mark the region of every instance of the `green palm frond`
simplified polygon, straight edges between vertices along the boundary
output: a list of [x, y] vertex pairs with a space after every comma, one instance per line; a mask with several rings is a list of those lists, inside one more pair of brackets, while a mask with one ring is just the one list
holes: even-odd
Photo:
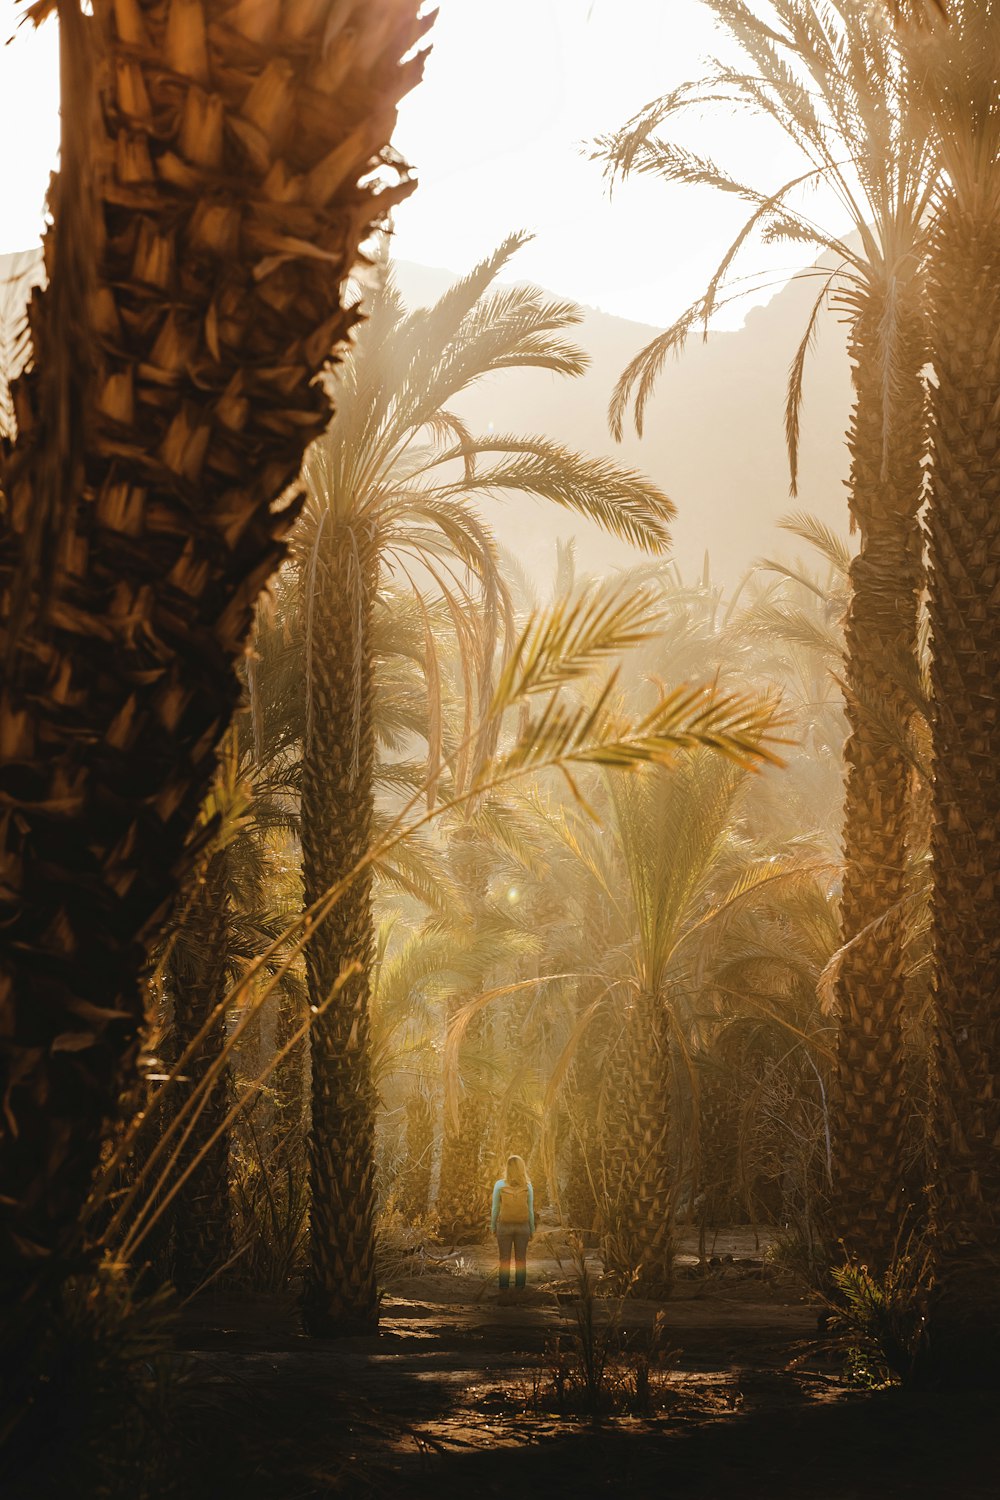
[[460, 1053], [471, 1025], [476, 1018], [499, 1001], [551, 983], [555, 980], [577, 977], [572, 975], [549, 975], [541, 978], [535, 977], [494, 986], [475, 996], [455, 1011], [450, 1020], [443, 1055], [444, 1100], [446, 1112], [454, 1128], [459, 1125], [458, 1108], [460, 1078], [467, 1068], [467, 1059], [464, 1067], [460, 1068]]
[[[489, 721], [497, 652], [513, 636], [513, 608], [492, 531], [480, 503], [521, 492], [596, 519], [606, 530], [656, 554], [666, 548], [673, 506], [657, 487], [637, 473], [604, 460], [586, 458], [544, 438], [474, 434], [449, 404], [460, 391], [493, 372], [508, 368], [543, 368], [570, 378], [583, 372], [587, 358], [567, 334], [583, 318], [579, 307], [526, 286], [498, 287], [495, 282], [527, 237], [515, 234], [430, 307], [407, 312], [384, 265], [369, 299], [369, 319], [337, 377], [337, 421], [311, 451], [303, 471], [308, 497], [297, 541], [300, 598], [296, 610], [299, 650], [305, 653], [303, 720], [309, 718], [313, 603], [333, 583], [324, 573], [323, 550], [332, 535], [349, 536], [359, 577], [362, 557], [375, 557], [398, 591], [411, 590], [417, 608], [406, 624], [416, 627], [401, 652], [419, 667], [421, 679], [391, 664], [382, 648], [377, 733], [395, 758], [407, 753], [414, 734], [425, 741], [432, 772], [425, 791], [431, 808], [438, 793], [438, 775], [448, 766], [455, 785], [462, 788], [493, 749], [500, 722]], [[444, 670], [438, 646], [444, 614], [449, 648], [457, 646], [458, 674]]]
[[499, 435], [478, 441], [476, 453], [495, 460], [487, 467], [478, 468], [473, 479], [455, 484], [453, 492], [501, 497], [506, 493], [521, 493], [552, 502], [595, 521], [611, 534], [655, 555], [667, 551], [670, 540], [668, 526], [676, 511], [671, 501], [644, 476], [603, 458], [578, 455], [548, 439]]
[[575, 796], [580, 796], [572, 772], [582, 766], [599, 766], [620, 771], [647, 765], [672, 765], [683, 751], [708, 748], [743, 768], [760, 763], [783, 764], [775, 746], [786, 743], [777, 732], [781, 726], [773, 700], [744, 698], [703, 687], [675, 689], [662, 697], [648, 713], [631, 720], [622, 716], [616, 678], [610, 678], [591, 705], [573, 705], [555, 695], [538, 715], [529, 718], [512, 745], [481, 772], [477, 786], [481, 791], [531, 771], [554, 769], [562, 772]]
[[841, 579], [846, 581], [849, 573], [852, 560], [851, 550], [843, 538], [819, 518], [806, 512], [795, 512], [781, 519], [779, 524], [783, 529], [805, 541], [824, 557]]
[[558, 599], [545, 610], [531, 614], [514, 643], [503, 666], [490, 707], [490, 715], [499, 717], [516, 703], [536, 694], [550, 692], [589, 675], [597, 666], [637, 644], [650, 639], [659, 626], [663, 614], [658, 601], [650, 591], [633, 591], [627, 584], [611, 583], [583, 589]]
[[[778, 638], [789, 645], [817, 655], [826, 665], [828, 670], [842, 670], [844, 651], [843, 632], [822, 619], [784, 599], [776, 602], [760, 601], [746, 618], [747, 626]], [[767, 562], [766, 566], [799, 581], [794, 571], [779, 564]]]
[[486, 797], [476, 804], [471, 820], [476, 834], [491, 850], [494, 858], [535, 879], [541, 879], [548, 875], [549, 867], [545, 854], [545, 846], [541, 836], [540, 813], [529, 803], [514, 803], [509, 798], [502, 801]]

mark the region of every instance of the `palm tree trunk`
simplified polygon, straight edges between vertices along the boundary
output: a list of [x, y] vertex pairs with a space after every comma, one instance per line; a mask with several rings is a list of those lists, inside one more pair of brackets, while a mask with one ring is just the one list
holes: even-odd
[[619, 1136], [611, 1156], [614, 1221], [605, 1237], [606, 1266], [630, 1278], [632, 1294], [659, 1297], [668, 1295], [672, 1281], [672, 1166], [669, 1147], [670, 1098], [672, 1093], [669, 1028], [663, 1005], [653, 995], [639, 995], [628, 1018], [622, 1044], [621, 1104], [616, 1121]]
[[740, 1115], [738, 1087], [743, 1070], [733, 1072], [730, 1059], [728, 1068], [725, 1063], [709, 1064], [701, 1073], [698, 1097], [698, 1119], [697, 1188], [702, 1200], [698, 1209], [698, 1222], [704, 1228], [747, 1222], [746, 1194], [741, 1192], [740, 1154], [739, 1149]]
[[597, 1222], [598, 1208], [594, 1178], [598, 1154], [597, 1147], [597, 1133], [592, 1116], [585, 1113], [574, 1101], [567, 1111], [567, 1120], [569, 1136], [564, 1188], [561, 1195], [562, 1221], [585, 1235], [592, 1233]]
[[417, 1086], [407, 1097], [405, 1108], [405, 1160], [400, 1174], [399, 1201], [401, 1211], [411, 1222], [426, 1219], [429, 1208], [434, 1145], [434, 1109], [430, 1096], [422, 1086]]
[[[456, 1119], [446, 1107], [444, 1115], [440, 1177], [435, 1205], [441, 1239], [452, 1243], [467, 1244], [483, 1241], [489, 1226], [490, 1194], [494, 1179], [485, 1158], [491, 1146], [490, 1131], [492, 1108], [483, 1091], [463, 1083]], [[469, 921], [474, 925], [483, 912], [488, 886], [488, 868], [472, 821], [460, 822], [451, 835], [451, 855], [453, 867], [468, 903]], [[465, 1030], [463, 1047], [470, 1055], [485, 1052], [488, 1036], [488, 1018], [485, 1009], [475, 1013]], [[450, 1005], [448, 1023], [474, 996], [467, 994], [456, 996]]]
[[[229, 1171], [229, 1137], [226, 1131], [213, 1141], [212, 1136], [223, 1123], [229, 1107], [228, 1069], [223, 1066], [200, 1108], [177, 1165], [178, 1176], [193, 1163], [195, 1168], [173, 1201], [173, 1283], [182, 1294], [190, 1295], [230, 1259], [233, 1247]], [[173, 964], [169, 982], [173, 992], [174, 1050], [179, 1057], [226, 995], [229, 973], [230, 905], [226, 849], [212, 855], [186, 918], [181, 942], [189, 960]], [[183, 1107], [209, 1068], [218, 1064], [225, 1044], [225, 1016], [222, 1012], [195, 1051], [174, 1094], [175, 1107]]]
[[275, 1130], [276, 1142], [287, 1160], [294, 1160], [301, 1148], [305, 1133], [305, 1114], [308, 1043], [306, 1037], [293, 1044], [292, 1039], [304, 1021], [303, 1007], [294, 988], [279, 987], [276, 997], [275, 1018], [275, 1051], [280, 1053], [289, 1047], [287, 1055], [274, 1071], [273, 1084], [275, 1099]]
[[[309, 1145], [311, 1200], [310, 1266], [304, 1301], [306, 1328], [316, 1335], [346, 1334], [376, 1328], [378, 1320], [375, 1255], [375, 1093], [371, 1076], [369, 976], [374, 950], [370, 868], [350, 884], [309, 942], [306, 955], [310, 1003], [318, 1008], [337, 995], [311, 1027], [312, 1112]], [[302, 764], [302, 830], [304, 901], [308, 908], [356, 866], [369, 851], [372, 824], [374, 755], [372, 618], [378, 565], [376, 552], [328, 518], [329, 536], [320, 542], [318, 584], [314, 592], [308, 717]]]
[[220, 0], [96, 0], [86, 29], [99, 54], [93, 76], [64, 99], [67, 136], [93, 148], [67, 151], [46, 253], [51, 284], [31, 299], [34, 365], [14, 386], [18, 441], [3, 457], [0, 532], [0, 780], [3, 784], [0, 993], [0, 1313], [39, 1304], [38, 1283], [64, 1274], [99, 1147], [123, 1086], [134, 1074], [143, 1012], [138, 978], [149, 946], [200, 851], [191, 834], [215, 770], [215, 749], [238, 700], [233, 664], [244, 648], [256, 596], [280, 560], [297, 505], [276, 503], [296, 477], [304, 449], [329, 421], [328, 395], [315, 378], [358, 315], [341, 307], [341, 285], [372, 222], [410, 188], [358, 187], [391, 135], [396, 101], [419, 79], [422, 57], [399, 63], [429, 23], [417, 19], [417, 0], [318, 6], [307, 0], [229, 6]]
[[[894, 331], [886, 332], [887, 306], [870, 306], [854, 328], [851, 347], [856, 398], [850, 431], [852, 516], [861, 533], [861, 548], [851, 567], [852, 594], [846, 629], [846, 709], [850, 732], [845, 751], [847, 765], [841, 939], [847, 945], [837, 981], [840, 1023], [833, 1121], [836, 1168], [833, 1211], [835, 1231], [873, 1266], [887, 1264], [904, 1223], [915, 1210], [903, 1187], [907, 1131], [904, 1030], [907, 989], [904, 942], [912, 771], [902, 739], [914, 709], [906, 678], [915, 676], [919, 593], [923, 582], [918, 513], [923, 499], [926, 440], [925, 395], [921, 372], [926, 360], [926, 334], [915, 288], [896, 287], [893, 294]], [[892, 385], [888, 391], [880, 339], [894, 340]]]
[[[602, 1111], [602, 1087], [608, 1071], [611, 1014], [610, 1007], [606, 1007], [589, 1022], [584, 1043], [575, 1059], [567, 1089], [566, 1117], [569, 1136], [563, 1220], [587, 1235], [597, 1231], [601, 1217], [600, 1189], [604, 1135], [601, 1127]], [[596, 997], [596, 987], [583, 985], [576, 998], [577, 1017]], [[598, 952], [607, 938], [603, 932], [592, 936]]]
[[933, 356], [937, 382], [932, 395], [935, 463], [930, 520], [930, 600], [934, 713], [933, 931], [936, 975], [936, 1112], [931, 1179], [937, 1255], [937, 1293], [931, 1320], [931, 1352], [940, 1377], [952, 1383], [996, 1378], [1000, 1369], [1000, 992], [1000, 724], [996, 707], [1000, 673], [1000, 431], [997, 424], [1000, 395], [1000, 229], [996, 213], [965, 213], [956, 192], [942, 210], [933, 257], [932, 302]]
[[[484, 1159], [491, 1112], [488, 1104], [481, 1094], [466, 1087], [459, 1101], [457, 1121], [450, 1119], [446, 1110], [443, 1135], [440, 1179], [436, 1205], [440, 1238], [451, 1243], [470, 1244], [482, 1241], [488, 1228], [492, 1177]], [[465, 1040], [471, 1050], [485, 1047], [486, 1017], [481, 1013], [474, 1016], [467, 1029]], [[462, 997], [457, 1008], [469, 997]]]

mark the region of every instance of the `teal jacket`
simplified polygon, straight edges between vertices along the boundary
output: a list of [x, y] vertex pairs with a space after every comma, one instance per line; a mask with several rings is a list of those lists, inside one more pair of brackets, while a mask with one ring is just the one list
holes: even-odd
[[[496, 1233], [501, 1202], [501, 1190], [506, 1184], [506, 1180], [502, 1178], [496, 1181], [493, 1191], [491, 1217], [491, 1233]], [[529, 1230], [532, 1236], [535, 1232], [535, 1224], [533, 1190], [530, 1181], [527, 1185], [527, 1193], [529, 1216]]]

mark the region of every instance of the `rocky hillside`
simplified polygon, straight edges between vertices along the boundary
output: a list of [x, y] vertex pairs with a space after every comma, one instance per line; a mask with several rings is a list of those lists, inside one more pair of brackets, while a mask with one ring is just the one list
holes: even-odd
[[[683, 357], [664, 368], [641, 441], [631, 430], [619, 446], [609, 435], [605, 412], [619, 371], [659, 330], [587, 308], [578, 336], [592, 358], [589, 372], [577, 381], [561, 380], [541, 372], [509, 372], [493, 378], [462, 398], [459, 409], [474, 428], [527, 433], [540, 431], [580, 450], [613, 455], [653, 476], [678, 504], [674, 556], [685, 577], [700, 573], [708, 553], [713, 578], [733, 586], [757, 557], [797, 550], [775, 527], [791, 507], [783, 426], [787, 371], [804, 328], [817, 282], [811, 279], [786, 285], [766, 306], [750, 312], [743, 329], [692, 339]], [[833, 313], [826, 315], [807, 371], [799, 507], [816, 512], [840, 531], [846, 530], [846, 456], [843, 440], [851, 396], [842, 329]], [[498, 507], [491, 517], [504, 545], [514, 552], [540, 588], [547, 589], [552, 575], [556, 538], [576, 536], [579, 565], [584, 572], [605, 572], [637, 560], [632, 548], [609, 539], [587, 523], [545, 504], [519, 499]], [[37, 252], [0, 257], [0, 359], [35, 273]], [[395, 273], [405, 298], [416, 306], [435, 300], [453, 278], [448, 271], [400, 262]]]
[[[577, 336], [591, 356], [591, 368], [581, 380], [561, 380], [541, 372], [508, 372], [462, 398], [459, 409], [474, 427], [524, 432], [541, 431], [573, 447], [613, 455], [653, 476], [678, 505], [674, 555], [685, 577], [701, 572], [707, 552], [715, 579], [733, 586], [757, 557], [797, 551], [800, 546], [775, 528], [791, 508], [812, 510], [841, 532], [847, 531], [845, 429], [849, 414], [850, 386], [843, 331], [834, 313], [826, 314], [807, 368], [799, 497], [790, 501], [784, 426], [787, 375], [816, 294], [816, 280], [789, 283], [764, 307], [751, 311], [742, 330], [692, 339], [682, 358], [665, 366], [646, 416], [644, 438], [629, 431], [620, 446], [609, 435], [606, 417], [608, 400], [621, 369], [660, 330], [589, 309]], [[596, 529], [546, 505], [518, 499], [493, 516], [499, 534], [540, 583], [547, 583], [552, 573], [555, 537], [576, 536], [581, 567], [601, 572], [635, 559], [631, 548], [611, 542]], [[405, 298], [416, 305], [433, 301], [452, 279], [448, 272], [402, 262], [395, 273]]]

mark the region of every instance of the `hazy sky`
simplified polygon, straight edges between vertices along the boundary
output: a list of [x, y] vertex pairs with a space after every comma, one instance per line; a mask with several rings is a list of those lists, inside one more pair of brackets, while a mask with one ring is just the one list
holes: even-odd
[[[664, 187], [652, 180], [635, 180], [619, 187], [610, 203], [598, 164], [586, 160], [580, 147], [595, 134], [614, 128], [650, 99], [698, 72], [699, 59], [720, 47], [701, 0], [472, 0], [442, 0], [425, 81], [404, 103], [395, 142], [418, 169], [421, 188], [397, 213], [397, 256], [462, 272], [514, 229], [529, 229], [537, 238], [518, 255], [517, 274], [618, 315], [664, 324], [692, 299], [746, 211], [708, 190]], [[22, 249], [38, 239], [42, 198], [57, 145], [57, 76], [55, 27], [50, 23], [37, 35], [24, 26], [0, 55], [0, 139], [4, 140], [0, 252]], [[794, 160], [772, 134], [747, 130], [746, 121], [720, 114], [688, 126], [688, 140], [761, 184], [780, 184]], [[787, 248], [754, 253], [755, 266], [766, 260], [778, 277], [794, 263]], [[0, 0], [0, 40], [15, 32], [14, 0]], [[727, 320], [741, 323], [745, 304]]]

